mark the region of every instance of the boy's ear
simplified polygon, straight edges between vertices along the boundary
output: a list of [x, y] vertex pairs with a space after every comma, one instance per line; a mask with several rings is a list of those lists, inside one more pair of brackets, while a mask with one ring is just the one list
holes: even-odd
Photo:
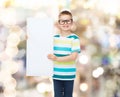
[[58, 23], [57, 20], [54, 24], [56, 31], [56, 32], [60, 33], [60, 28]]
[[71, 27], [71, 31], [75, 31], [77, 28], [76, 23], [74, 21]]
[[54, 24], [55, 27], [60, 30], [59, 23], [56, 21]]

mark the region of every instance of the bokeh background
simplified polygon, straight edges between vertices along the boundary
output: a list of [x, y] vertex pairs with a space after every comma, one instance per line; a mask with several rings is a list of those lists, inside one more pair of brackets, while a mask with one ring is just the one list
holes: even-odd
[[75, 33], [80, 36], [81, 46], [81, 52], [78, 59], [77, 64], [77, 76], [75, 80], [74, 90], [73, 97], [120, 97], [120, 4], [120, 0], [0, 0], [0, 97], [53, 97], [53, 93], [52, 78], [44, 76], [36, 77], [31, 76], [26, 76], [26, 43], [27, 37], [26, 26], [27, 24], [26, 19], [29, 17], [38, 17], [38, 18], [47, 16], [53, 18], [56, 22], [57, 16], [60, 10], [65, 9], [69, 9], [73, 13], [73, 17], [77, 27]]

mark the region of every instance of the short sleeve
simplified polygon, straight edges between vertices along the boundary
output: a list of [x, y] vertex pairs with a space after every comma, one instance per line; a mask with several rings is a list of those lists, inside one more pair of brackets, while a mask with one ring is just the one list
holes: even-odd
[[80, 39], [78, 38], [74, 39], [73, 38], [72, 45], [72, 52], [76, 52], [80, 53], [81, 49], [80, 48]]

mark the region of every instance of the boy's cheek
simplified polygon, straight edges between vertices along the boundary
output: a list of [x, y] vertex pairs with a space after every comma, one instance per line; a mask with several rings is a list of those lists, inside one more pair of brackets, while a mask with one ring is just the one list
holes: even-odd
[[74, 21], [71, 27], [71, 31], [75, 31], [77, 28], [76, 23], [75, 25]]

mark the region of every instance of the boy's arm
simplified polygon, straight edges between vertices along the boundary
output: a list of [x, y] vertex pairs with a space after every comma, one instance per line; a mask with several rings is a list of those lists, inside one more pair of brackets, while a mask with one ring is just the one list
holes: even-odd
[[60, 57], [56, 57], [55, 55], [51, 54], [48, 55], [48, 59], [50, 59], [54, 61], [63, 62], [72, 61], [76, 60], [77, 56], [78, 56], [78, 52], [74, 52], [68, 56]]

